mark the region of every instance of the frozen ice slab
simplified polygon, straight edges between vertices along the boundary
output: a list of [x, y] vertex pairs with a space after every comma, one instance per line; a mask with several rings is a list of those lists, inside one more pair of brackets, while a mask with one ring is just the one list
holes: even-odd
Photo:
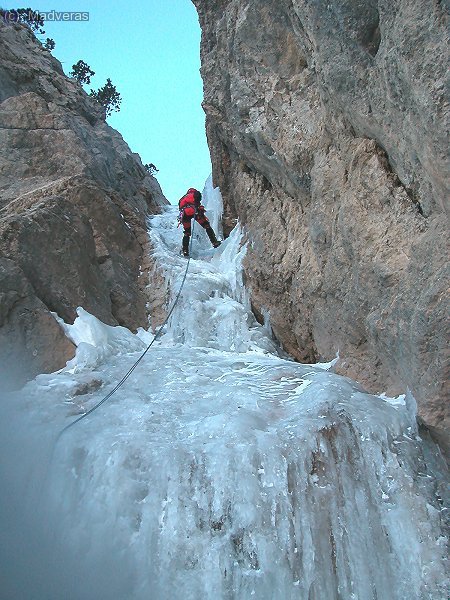
[[[66, 432], [55, 448], [52, 444], [61, 428], [102, 399], [136, 360], [152, 335], [142, 331], [135, 336], [122, 328], [108, 327], [83, 310], [68, 333], [78, 345], [76, 358], [60, 373], [39, 376], [19, 393], [4, 399], [0, 425], [2, 542], [0, 556], [2, 588], [9, 598], [173, 600], [221, 599], [416, 600], [446, 598], [446, 566], [443, 505], [435, 467], [427, 458], [433, 450], [419, 439], [412, 397], [393, 399], [366, 394], [358, 385], [316, 366], [299, 364], [282, 357], [270, 335], [270, 325], [260, 326], [251, 314], [240, 268], [246, 251], [239, 227], [215, 252], [199, 227], [183, 295], [164, 334], [119, 391], [97, 411]], [[152, 243], [174, 298], [187, 263], [178, 255], [180, 231], [176, 229], [176, 208], [151, 219]], [[220, 211], [220, 194], [210, 186], [205, 193], [207, 206]]]

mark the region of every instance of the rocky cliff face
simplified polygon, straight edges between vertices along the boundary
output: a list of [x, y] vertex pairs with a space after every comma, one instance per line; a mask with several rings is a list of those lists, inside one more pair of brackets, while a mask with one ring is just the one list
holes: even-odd
[[0, 365], [10, 384], [21, 384], [28, 376], [62, 367], [75, 351], [50, 313], [54, 311], [68, 322], [74, 319], [76, 306], [81, 306], [107, 323], [123, 325], [131, 329], [147, 324], [146, 304], [153, 296], [149, 279], [148, 239], [145, 221], [147, 214], [157, 212], [166, 201], [156, 180], [147, 174], [138, 156], [132, 153], [118, 132], [106, 124], [98, 107], [86, 94], [77, 82], [66, 78], [59, 62], [43, 49], [25, 27], [0, 24]]
[[441, 441], [449, 421], [445, 384], [449, 377], [446, 350], [448, 224], [447, 101], [445, 97], [448, 29], [446, 3], [439, 0], [366, 0], [341, 2], [296, 0], [194, 0], [202, 29], [201, 50], [208, 138], [212, 154], [214, 183], [223, 190], [229, 227], [237, 217], [246, 225], [250, 246], [245, 270], [256, 314], [268, 309], [274, 333], [290, 353], [302, 361], [333, 358], [339, 350], [338, 371], [364, 383], [370, 390], [398, 392], [410, 387], [419, 404], [419, 413]]

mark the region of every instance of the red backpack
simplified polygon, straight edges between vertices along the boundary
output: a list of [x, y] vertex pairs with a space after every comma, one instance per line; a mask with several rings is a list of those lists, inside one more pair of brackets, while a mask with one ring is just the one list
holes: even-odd
[[184, 196], [180, 199], [179, 203], [179, 207], [181, 211], [183, 211], [184, 215], [188, 217], [193, 217], [197, 209], [200, 205], [201, 199], [201, 193], [194, 188], [190, 188]]

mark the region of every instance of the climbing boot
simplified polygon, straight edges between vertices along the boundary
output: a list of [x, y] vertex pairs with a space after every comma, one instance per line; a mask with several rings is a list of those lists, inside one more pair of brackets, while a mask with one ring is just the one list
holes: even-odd
[[220, 246], [221, 245], [221, 241], [217, 240], [217, 239], [213, 230], [209, 225], [205, 230], [214, 248], [216, 248]]
[[190, 240], [189, 236], [184, 235], [183, 237], [182, 244], [182, 252], [183, 256], [188, 257], [189, 257], [189, 244]]

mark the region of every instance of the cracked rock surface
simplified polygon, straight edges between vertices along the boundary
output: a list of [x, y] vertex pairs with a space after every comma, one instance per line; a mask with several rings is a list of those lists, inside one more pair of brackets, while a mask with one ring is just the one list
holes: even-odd
[[201, 52], [208, 139], [212, 155], [214, 184], [220, 186], [225, 201], [228, 230], [238, 218], [246, 227], [250, 244], [244, 272], [256, 315], [269, 311], [273, 331], [288, 352], [303, 362], [330, 359], [339, 351], [338, 371], [363, 383], [371, 391], [395, 393], [411, 389], [419, 405], [419, 414], [444, 447], [448, 447], [448, 294], [448, 80], [448, 3], [435, 0], [362, 0], [355, 2], [284, 0], [194, 0], [202, 29]]
[[76, 307], [81, 306], [108, 324], [119, 324], [132, 329], [148, 325], [146, 305], [153, 295], [149, 274], [154, 268], [149, 257], [146, 218], [167, 203], [156, 180], [146, 172], [138, 156], [132, 153], [118, 132], [107, 125], [100, 110], [76, 81], [65, 77], [59, 62], [46, 51], [25, 27], [0, 23], [0, 368], [7, 386], [16, 387], [37, 373], [52, 371], [63, 366], [73, 356], [74, 348], [50, 313], [55, 312], [67, 322], [74, 321]]

